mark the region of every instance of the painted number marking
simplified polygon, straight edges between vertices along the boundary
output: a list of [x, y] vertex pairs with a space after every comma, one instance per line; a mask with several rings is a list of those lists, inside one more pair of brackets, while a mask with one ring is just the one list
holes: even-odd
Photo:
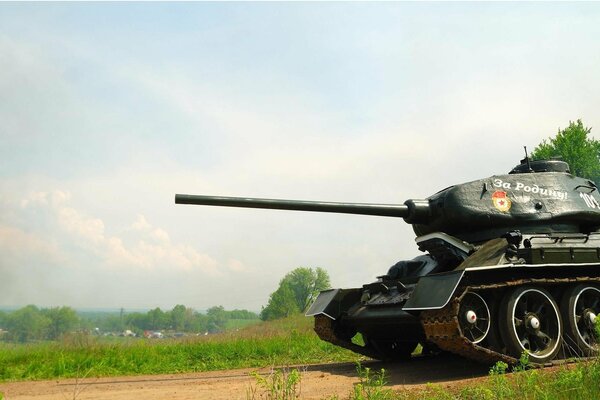
[[600, 209], [600, 205], [596, 199], [590, 194], [580, 192], [580, 196], [585, 202], [588, 207], [594, 209]]

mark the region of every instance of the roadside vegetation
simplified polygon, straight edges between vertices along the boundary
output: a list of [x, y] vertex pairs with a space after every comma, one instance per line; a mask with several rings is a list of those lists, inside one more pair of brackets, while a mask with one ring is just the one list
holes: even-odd
[[353, 353], [320, 340], [312, 329], [312, 319], [298, 315], [281, 320], [264, 322], [238, 330], [214, 335], [178, 338], [169, 340], [148, 340], [136, 338], [105, 338], [79, 334], [63, 336], [60, 341], [21, 344], [17, 343], [0, 343], [0, 381], [23, 380], [32, 380], [86, 376], [90, 377], [174, 373], [195, 372], [239, 368], [259, 368], [271, 365], [291, 365], [348, 361], [355, 361], [358, 357]]
[[[491, 369], [488, 377], [451, 386], [429, 385], [422, 389], [393, 390], [387, 386], [386, 373], [384, 369], [374, 371], [357, 363], [357, 371], [358, 381], [346, 396], [325, 396], [322, 400], [510, 400], [514, 399], [539, 400], [587, 400], [600, 398], [600, 360], [565, 365], [556, 369], [529, 369], [526, 358], [508, 375], [508, 366], [500, 362]], [[301, 388], [302, 372], [296, 369], [277, 370], [266, 376], [255, 375], [255, 382], [247, 389], [246, 400], [262, 399], [273, 400], [294, 400], [301, 399]]]
[[392, 397], [385, 397], [385, 399], [402, 400], [414, 400], [418, 399], [433, 400], [505, 400], [517, 398], [531, 400], [561, 400], [596, 399], [600, 398], [600, 360], [596, 360], [571, 364], [566, 364], [557, 368], [547, 369], [532, 369], [528, 368], [526, 357], [522, 358], [521, 364], [508, 374], [508, 366], [501, 362], [492, 367], [488, 377], [482, 380], [468, 381], [449, 388], [438, 385], [428, 385], [425, 389], [418, 391], [402, 391], [394, 393]]

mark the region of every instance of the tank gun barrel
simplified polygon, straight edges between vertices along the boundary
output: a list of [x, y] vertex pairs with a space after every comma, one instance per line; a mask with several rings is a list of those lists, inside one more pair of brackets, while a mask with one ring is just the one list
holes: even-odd
[[213, 196], [201, 195], [175, 194], [175, 204], [182, 204], [205, 205], [235, 207], [273, 209], [337, 213], [382, 216], [406, 218], [411, 215], [410, 205], [404, 204], [381, 204], [359, 203], [328, 202], [316, 201], [290, 200], [236, 197]]

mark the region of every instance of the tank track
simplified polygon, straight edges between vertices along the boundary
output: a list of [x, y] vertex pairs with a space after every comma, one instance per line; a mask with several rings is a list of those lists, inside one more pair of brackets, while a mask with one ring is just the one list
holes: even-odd
[[377, 352], [368, 347], [358, 345], [351, 342], [351, 340], [345, 340], [337, 336], [335, 332], [335, 321], [324, 315], [315, 315], [315, 321], [314, 330], [321, 340], [331, 343], [338, 346], [366, 356], [372, 358], [379, 359], [382, 357]]
[[[460, 302], [467, 292], [472, 291], [500, 290], [505, 288], [526, 285], [563, 285], [575, 283], [600, 283], [600, 278], [582, 277], [578, 278], [550, 279], [523, 279], [507, 281], [498, 283], [473, 286], [463, 286], [458, 288], [457, 295], [452, 298], [444, 308], [437, 310], [428, 310], [420, 312], [420, 317], [427, 341], [436, 345], [439, 349], [450, 352], [475, 361], [492, 365], [499, 361], [514, 365], [519, 362], [516, 358], [502, 353], [473, 343], [463, 336], [458, 321], [458, 314]], [[357, 345], [348, 340], [339, 337], [335, 332], [335, 321], [324, 315], [316, 315], [314, 330], [321, 339], [335, 345], [372, 358], [381, 359], [382, 355], [370, 348]], [[552, 365], [566, 363], [567, 359], [558, 359], [543, 365]]]
[[[550, 279], [521, 279], [492, 284], [460, 287], [457, 291], [458, 295], [453, 297], [443, 309], [422, 311], [420, 315], [422, 325], [424, 329], [427, 341], [432, 342], [442, 350], [448, 351], [473, 360], [491, 365], [499, 361], [505, 362], [511, 365], [518, 363], [517, 359], [513, 357], [478, 345], [473, 343], [463, 336], [458, 321], [458, 313], [460, 302], [466, 293], [470, 291], [495, 290], [525, 285], [564, 285], [572, 283], [581, 283], [588, 282], [600, 283], [600, 278], [582, 277], [578, 278]], [[566, 363], [567, 359], [557, 359], [543, 365], [552, 365]]]

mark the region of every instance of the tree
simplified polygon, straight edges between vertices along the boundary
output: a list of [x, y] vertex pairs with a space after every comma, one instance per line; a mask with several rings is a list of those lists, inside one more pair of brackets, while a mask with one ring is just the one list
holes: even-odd
[[295, 269], [289, 273], [280, 281], [278, 289], [271, 294], [267, 306], [262, 309], [260, 317], [264, 320], [270, 320], [285, 317], [297, 313], [305, 311], [316, 297], [320, 291], [330, 288], [330, 281], [327, 272], [321, 268], [314, 269], [302, 267]]
[[43, 315], [37, 307], [33, 305], [28, 305], [9, 314], [6, 322], [10, 337], [16, 341], [24, 342], [37, 339], [43, 339], [51, 322], [49, 318]]
[[138, 312], [134, 312], [126, 314], [125, 319], [125, 323], [124, 327], [137, 333], [140, 333], [145, 330], [150, 329], [150, 322], [149, 315]]
[[593, 139], [590, 134], [592, 129], [584, 126], [580, 119], [575, 122], [570, 122], [568, 127], [562, 130], [559, 129], [555, 137], [544, 140], [534, 150], [530, 156], [534, 159], [547, 159], [555, 157], [560, 157], [570, 165], [571, 172], [575, 175], [590, 179], [600, 185], [600, 141]]
[[169, 324], [169, 316], [158, 307], [154, 309], [147, 312], [148, 319], [148, 327], [145, 329], [157, 330], [166, 328]]
[[186, 307], [183, 305], [176, 305], [170, 313], [171, 315], [171, 323], [172, 323], [171, 327], [176, 331], [183, 331], [185, 326], [186, 312]]
[[270, 320], [287, 317], [300, 312], [294, 296], [294, 292], [291, 287], [290, 283], [282, 280], [277, 290], [271, 294], [267, 306], [261, 310], [260, 316], [262, 320]]
[[207, 310], [208, 324], [208, 331], [212, 333], [219, 332], [225, 330], [226, 323], [229, 318], [226, 311], [225, 311], [223, 306], [213, 306]]
[[52, 339], [57, 339], [62, 335], [76, 328], [79, 323], [79, 318], [74, 309], [65, 306], [61, 307], [56, 307], [42, 310], [42, 314], [50, 320], [47, 332], [47, 338]]
[[200, 313], [189, 308], [188, 309], [191, 314], [189, 321], [186, 324], [186, 332], [204, 332], [208, 331], [209, 321], [209, 317], [206, 315]]
[[125, 325], [123, 319], [121, 315], [111, 314], [102, 319], [99, 324], [104, 330], [112, 332], [121, 332], [125, 329]]

